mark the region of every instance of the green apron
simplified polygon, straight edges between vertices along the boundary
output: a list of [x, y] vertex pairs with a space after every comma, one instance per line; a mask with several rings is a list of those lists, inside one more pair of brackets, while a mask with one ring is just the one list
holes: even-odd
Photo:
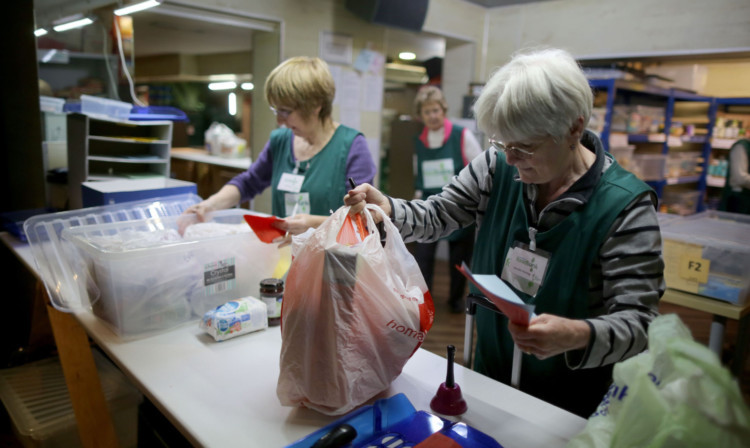
[[[589, 270], [616, 216], [638, 196], [649, 190], [647, 185], [614, 162], [612, 166], [604, 172], [588, 203], [579, 208], [553, 228], [536, 234], [537, 247], [551, 253], [544, 281], [535, 298], [515, 290], [525, 302], [536, 306], [536, 315], [546, 313], [577, 319], [590, 318], [588, 307]], [[523, 198], [523, 183], [512, 180], [517, 170], [506, 164], [504, 154], [498, 152], [498, 160], [490, 202], [477, 238], [472, 266], [472, 271], [478, 274], [501, 274], [507, 252], [514, 242], [529, 243], [529, 223]], [[520, 390], [584, 417], [590, 415], [604, 396], [611, 380], [612, 365], [599, 368], [572, 370], [565, 364], [564, 353], [544, 360], [526, 355], [522, 356]], [[479, 372], [510, 385], [513, 345], [505, 317], [479, 307], [476, 314], [477, 330], [477, 342], [474, 368]]]
[[[457, 175], [464, 167], [461, 143], [462, 141], [463, 127], [453, 124], [451, 132], [448, 138], [442, 146], [438, 148], [427, 148], [420, 139], [418, 134], [414, 137], [417, 160], [417, 174], [415, 180], [415, 189], [423, 191], [422, 199], [426, 199], [429, 196], [437, 194], [442, 191], [442, 187], [426, 188], [424, 186], [423, 162], [428, 161], [446, 159], [453, 159], [454, 175]], [[449, 241], [457, 241], [463, 238], [466, 238], [469, 233], [473, 234], [475, 226], [471, 226], [457, 230], [447, 237], [443, 238]]]
[[[347, 160], [351, 146], [355, 138], [362, 133], [343, 125], [339, 125], [327, 145], [317, 154], [310, 159], [299, 163], [298, 174], [304, 175], [304, 180], [301, 187], [300, 192], [309, 194], [310, 206], [310, 214], [326, 216], [343, 205], [343, 198], [347, 192], [346, 174]], [[270, 147], [272, 151], [273, 168], [272, 173], [272, 212], [275, 216], [286, 217], [284, 192], [277, 189], [283, 173], [293, 173], [297, 165], [290, 150], [294, 132], [286, 128], [273, 130], [270, 137]]]
[[[729, 182], [731, 174], [731, 160], [727, 168], [727, 173], [725, 185], [722, 191], [721, 198], [719, 206], [719, 210], [738, 213], [750, 214], [750, 189], [742, 188], [741, 191], [734, 191], [730, 186]], [[746, 139], [742, 139], [736, 142], [743, 146], [746, 152], [748, 160], [750, 161], [750, 140]]]

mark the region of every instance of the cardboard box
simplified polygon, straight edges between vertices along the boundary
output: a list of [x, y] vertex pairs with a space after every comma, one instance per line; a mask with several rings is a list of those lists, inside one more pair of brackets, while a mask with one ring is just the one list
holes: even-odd
[[185, 194], [197, 194], [197, 187], [195, 183], [186, 181], [168, 178], [150, 178], [144, 179], [86, 182], [81, 183], [83, 208], [117, 204], [154, 198]]

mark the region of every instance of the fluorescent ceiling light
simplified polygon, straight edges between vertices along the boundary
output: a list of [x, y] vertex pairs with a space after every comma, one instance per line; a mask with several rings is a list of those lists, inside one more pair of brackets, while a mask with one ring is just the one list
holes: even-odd
[[133, 4], [114, 10], [114, 14], [118, 16], [128, 15], [137, 12], [157, 6], [161, 4], [161, 0], [148, 0]]
[[231, 116], [235, 116], [237, 113], [237, 99], [236, 94], [233, 92], [228, 94], [228, 112]]
[[42, 28], [39, 28], [34, 31], [34, 35], [38, 37], [41, 36], [48, 34], [48, 32], [46, 29]]
[[251, 82], [246, 82], [241, 84], [241, 88], [244, 90], [253, 90], [254, 88], [254, 84]]
[[60, 24], [53, 27], [54, 31], [59, 32], [66, 31], [72, 29], [78, 28], [89, 25], [93, 23], [92, 19], [88, 17], [84, 17], [79, 19]]
[[404, 60], [414, 60], [417, 58], [416, 57], [415, 53], [411, 52], [400, 52], [399, 55], [399, 59]]
[[210, 83], [208, 84], [208, 88], [213, 91], [220, 90], [229, 90], [233, 89], [237, 87], [237, 84], [234, 82], [228, 81], [230, 82], [220, 82]]

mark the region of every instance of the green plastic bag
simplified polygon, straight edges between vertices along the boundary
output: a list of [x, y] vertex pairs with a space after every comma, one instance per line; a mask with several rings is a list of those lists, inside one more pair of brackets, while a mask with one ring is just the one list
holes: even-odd
[[649, 350], [614, 366], [613, 383], [594, 414], [589, 419], [583, 431], [569, 441], [567, 448], [599, 447], [750, 447], [750, 411], [744, 401], [737, 382], [726, 368], [722, 366], [717, 356], [705, 346], [694, 341], [689, 330], [674, 313], [656, 318], [649, 327]]

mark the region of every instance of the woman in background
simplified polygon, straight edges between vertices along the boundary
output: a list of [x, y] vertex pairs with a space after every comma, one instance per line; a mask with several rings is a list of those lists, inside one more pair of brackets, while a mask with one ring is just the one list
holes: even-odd
[[750, 140], [746, 139], [741, 139], [734, 143], [730, 150], [729, 165], [727, 168], [727, 175], [725, 185], [721, 197], [719, 209], [728, 212], [750, 214], [750, 165], [748, 162], [750, 159]]
[[[424, 124], [423, 132], [415, 137], [416, 174], [415, 183], [415, 198], [422, 199], [441, 192], [453, 176], [458, 174], [471, 160], [482, 152], [481, 147], [471, 131], [455, 124], [446, 118], [447, 103], [441, 90], [434, 86], [427, 86], [419, 90], [414, 102], [415, 114]], [[466, 278], [453, 267], [464, 262], [469, 265], [471, 260], [476, 226], [471, 225], [448, 236], [450, 277], [449, 306], [451, 312], [460, 313], [464, 311], [463, 305], [466, 283]], [[416, 243], [415, 257], [429, 289], [432, 290], [435, 258], [438, 241], [423, 243]]]
[[299, 234], [311, 227], [316, 227], [326, 219], [331, 210], [337, 210], [342, 204], [341, 199], [348, 189], [347, 179], [351, 178], [358, 183], [372, 183], [376, 169], [365, 138], [361, 132], [332, 121], [332, 105], [335, 93], [334, 81], [326, 63], [319, 58], [293, 57], [283, 62], [270, 73], [265, 84], [265, 97], [281, 127], [273, 131], [263, 150], [247, 171], [236, 176], [209, 198], [187, 209], [185, 213], [195, 213], [201, 220], [211, 211], [229, 208], [251, 199], [270, 186], [272, 190], [272, 214], [286, 219], [274, 225], [291, 234]]

